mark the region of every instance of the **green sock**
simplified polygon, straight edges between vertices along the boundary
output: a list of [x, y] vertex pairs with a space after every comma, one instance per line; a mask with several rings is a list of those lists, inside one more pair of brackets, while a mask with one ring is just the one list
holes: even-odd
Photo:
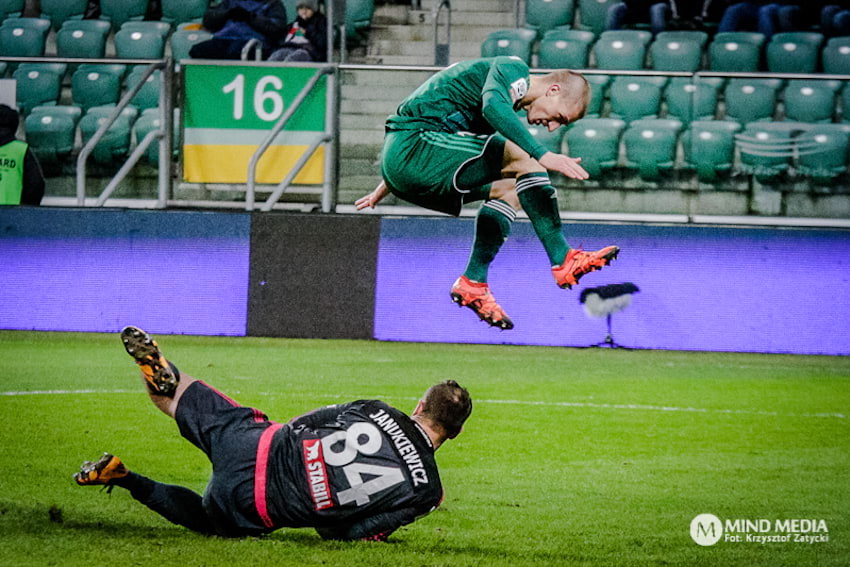
[[488, 268], [510, 234], [511, 224], [515, 218], [516, 212], [511, 205], [504, 201], [496, 199], [488, 201], [482, 205], [477, 214], [475, 225], [475, 234], [472, 249], [464, 275], [472, 281], [481, 282], [487, 282]]
[[517, 178], [516, 188], [519, 200], [547, 254], [552, 266], [563, 264], [569, 246], [562, 232], [556, 190], [551, 184], [548, 174], [544, 173], [531, 173], [523, 175]]

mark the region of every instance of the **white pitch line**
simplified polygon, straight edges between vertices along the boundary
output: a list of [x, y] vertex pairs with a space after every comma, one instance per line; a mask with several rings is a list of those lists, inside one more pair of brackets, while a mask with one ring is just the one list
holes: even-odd
[[[775, 417], [814, 418], [826, 418], [847, 419], [848, 415], [841, 413], [824, 412], [820, 413], [783, 413], [772, 411], [739, 409], [705, 408], [651, 405], [643, 404], [616, 404], [585, 402], [560, 402], [517, 400], [475, 399], [474, 403], [552, 407], [644, 411], [741, 415], [751, 415]], [[0, 392], [0, 396], [66, 395], [103, 394], [138, 394], [139, 390], [103, 390], [82, 389], [78, 390], [50, 390], [10, 391]], [[409, 401], [419, 401], [417, 397], [375, 396], [376, 398], [386, 400], [391, 399]], [[254, 395], [269, 396], [277, 396], [282, 394], [275, 392], [258, 392]], [[356, 399], [363, 396], [345, 396], [339, 395], [332, 398], [339, 399]]]

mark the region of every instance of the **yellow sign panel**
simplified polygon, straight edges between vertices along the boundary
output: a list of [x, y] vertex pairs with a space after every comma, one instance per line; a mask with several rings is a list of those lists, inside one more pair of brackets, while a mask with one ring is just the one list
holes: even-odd
[[[243, 184], [247, 182], [248, 164], [257, 147], [249, 145], [184, 145], [184, 178], [187, 182], [198, 183], [218, 183]], [[306, 145], [270, 146], [259, 162], [256, 173], [256, 182], [260, 184], [279, 184], [307, 149]], [[319, 146], [293, 181], [295, 185], [322, 184], [324, 176], [324, 146]]]

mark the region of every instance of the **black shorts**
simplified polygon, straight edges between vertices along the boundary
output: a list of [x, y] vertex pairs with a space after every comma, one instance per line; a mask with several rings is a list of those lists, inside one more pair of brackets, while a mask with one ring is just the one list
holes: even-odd
[[266, 471], [271, 438], [283, 425], [268, 421], [266, 415], [256, 409], [241, 406], [222, 393], [201, 381], [196, 381], [186, 389], [179, 401], [175, 416], [181, 435], [203, 451], [212, 463], [213, 473], [204, 495], [203, 504], [218, 533], [227, 536], [258, 535], [272, 530], [272, 524], [266, 509]]

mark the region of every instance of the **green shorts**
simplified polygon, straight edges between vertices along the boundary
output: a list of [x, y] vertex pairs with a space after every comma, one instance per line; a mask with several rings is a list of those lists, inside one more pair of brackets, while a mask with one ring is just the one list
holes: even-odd
[[505, 139], [499, 135], [477, 135], [466, 133], [453, 134], [444, 132], [420, 130], [388, 130], [385, 137], [382, 160], [382, 175], [392, 193], [402, 199], [425, 208], [458, 216], [464, 203], [488, 199], [491, 183], [501, 178]]

